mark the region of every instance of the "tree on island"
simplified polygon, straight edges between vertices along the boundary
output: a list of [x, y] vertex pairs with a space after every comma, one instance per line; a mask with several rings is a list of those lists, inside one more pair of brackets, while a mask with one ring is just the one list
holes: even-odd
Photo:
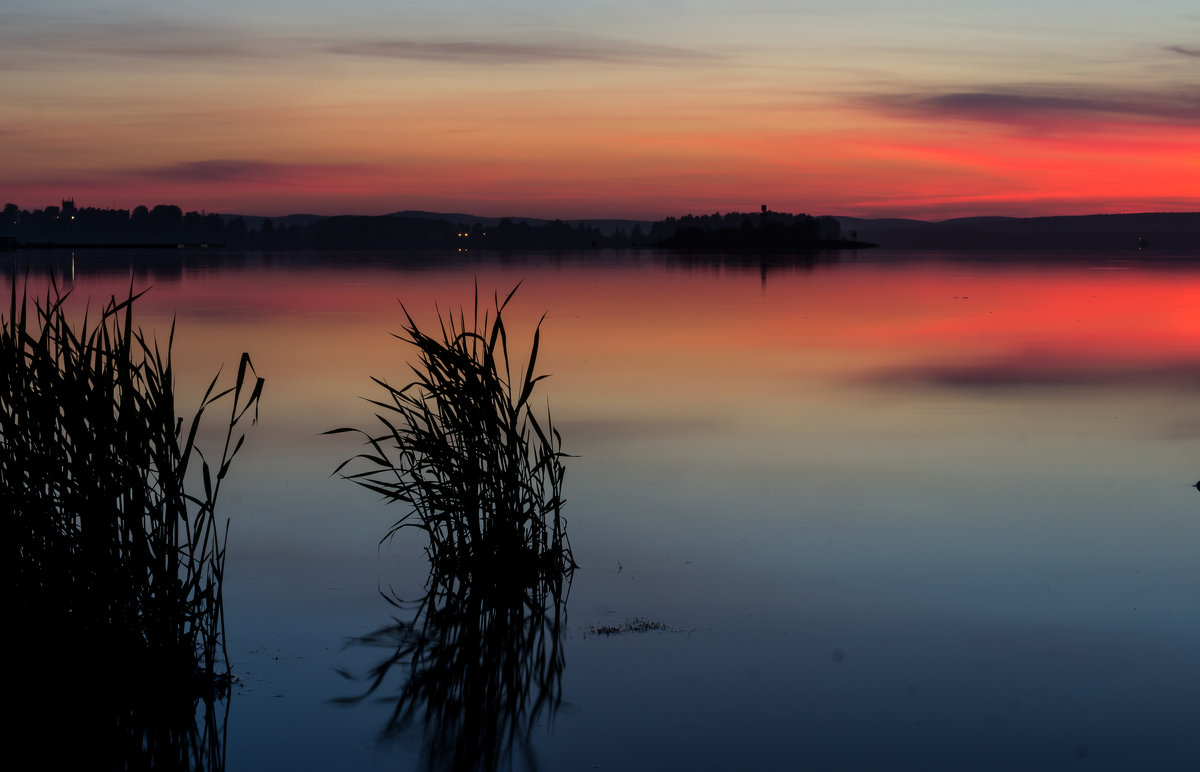
[[689, 215], [677, 219], [669, 217], [655, 224], [650, 233], [650, 240], [658, 246], [672, 249], [774, 250], [833, 248], [852, 248], [870, 246], [853, 239], [843, 240], [840, 223], [833, 217], [771, 212], [764, 206], [761, 212], [753, 213], [730, 212], [724, 215], [719, 214], [697, 216]]

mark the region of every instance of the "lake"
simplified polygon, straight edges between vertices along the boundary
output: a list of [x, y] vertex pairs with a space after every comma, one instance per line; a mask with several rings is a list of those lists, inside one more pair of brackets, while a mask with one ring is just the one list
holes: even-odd
[[[218, 514], [231, 520], [225, 586], [228, 652], [237, 681], [227, 704], [226, 769], [409, 769], [475, 737], [480, 757], [550, 770], [767, 769], [1183, 769], [1200, 757], [1200, 559], [1200, 400], [1200, 261], [1171, 255], [842, 253], [808, 259], [667, 255], [651, 252], [455, 257], [360, 254], [244, 254], [180, 252], [15, 253], [10, 259], [39, 292], [55, 269], [78, 307], [144, 288], [134, 319], [164, 341], [173, 317], [181, 410], [188, 414], [220, 367], [230, 376], [244, 350], [266, 382], [260, 414], [223, 490]], [[422, 325], [481, 296], [504, 295], [520, 282], [507, 317], [512, 349], [523, 353], [542, 313], [538, 410], [549, 409], [568, 453], [564, 513], [579, 569], [558, 600], [559, 630], [540, 627], [498, 656], [537, 681], [503, 720], [513, 734], [487, 739], [462, 715], [385, 730], [407, 678], [400, 665], [365, 700], [363, 675], [397, 648], [394, 641], [354, 642], [412, 614], [385, 598], [420, 599], [428, 572], [419, 531], [378, 542], [404, 510], [331, 473], [362, 446], [350, 435], [321, 436], [336, 426], [373, 427], [374, 376], [401, 386], [413, 352], [398, 339], [405, 306]], [[446, 670], [487, 676], [494, 662], [466, 648], [470, 623], [442, 641], [451, 658], [430, 669], [447, 699], [481, 693]]]

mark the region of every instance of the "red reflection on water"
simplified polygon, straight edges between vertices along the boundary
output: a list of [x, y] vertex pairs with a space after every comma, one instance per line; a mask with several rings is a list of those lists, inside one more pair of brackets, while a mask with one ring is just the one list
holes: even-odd
[[[332, 387], [362, 394], [371, 375], [403, 379], [407, 349], [388, 334], [401, 328], [403, 301], [420, 323], [433, 324], [435, 311], [470, 306], [476, 282], [486, 305], [523, 280], [510, 311], [514, 345], [524, 345], [538, 317], [546, 311], [541, 365], [593, 401], [665, 393], [717, 396], [743, 381], [817, 374], [856, 378], [882, 374], [960, 384], [1105, 380], [1123, 373], [1142, 373], [1149, 379], [1193, 374], [1200, 349], [1200, 273], [1188, 270], [1088, 270], [1082, 263], [1063, 266], [938, 262], [891, 264], [883, 261], [766, 272], [705, 267], [682, 271], [643, 261], [626, 265], [494, 263], [417, 270], [377, 265], [365, 267], [344, 256], [346, 267], [267, 265], [181, 271], [167, 280], [133, 278], [134, 290], [150, 288], [139, 304], [140, 322], [164, 336], [172, 315], [177, 315], [181, 373], [212, 371], [213, 363], [234, 362], [241, 351], [249, 350], [262, 371], [300, 403], [315, 406]], [[76, 304], [126, 293], [129, 275], [77, 275], [73, 284]]]

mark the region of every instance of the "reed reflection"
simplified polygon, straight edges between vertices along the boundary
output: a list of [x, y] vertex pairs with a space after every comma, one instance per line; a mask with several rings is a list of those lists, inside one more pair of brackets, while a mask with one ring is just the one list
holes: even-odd
[[509, 769], [518, 755], [528, 769], [538, 767], [532, 740], [535, 727], [544, 723], [548, 730], [562, 702], [562, 677], [566, 662], [562, 638], [571, 576], [546, 576], [529, 587], [513, 583], [479, 586], [436, 571], [431, 572], [424, 597], [412, 603], [385, 595], [397, 612], [393, 623], [351, 641], [351, 645], [379, 646], [392, 651], [361, 678], [369, 683], [365, 693], [339, 701], [352, 703], [380, 693], [396, 674], [404, 681], [397, 692], [385, 698], [393, 706], [381, 736], [392, 738], [414, 729], [422, 732], [422, 761], [428, 770], [486, 770]]
[[180, 689], [176, 678], [155, 678], [136, 666], [118, 665], [103, 658], [103, 654], [77, 641], [72, 645], [43, 649], [20, 661], [22, 667], [9, 681], [10, 714], [5, 723], [5, 768], [37, 770], [87, 769], [104, 770], [186, 770], [190, 772], [220, 772], [225, 769], [229, 697], [226, 687], [211, 689], [202, 694]]

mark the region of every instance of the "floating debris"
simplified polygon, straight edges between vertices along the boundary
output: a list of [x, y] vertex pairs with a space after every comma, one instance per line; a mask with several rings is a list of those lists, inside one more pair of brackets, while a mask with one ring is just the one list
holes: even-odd
[[654, 631], [667, 632], [687, 632], [680, 628], [674, 628], [661, 621], [647, 619], [642, 617], [637, 617], [615, 625], [586, 625], [582, 628], [585, 635], [596, 635], [609, 636], [630, 633], [638, 633]]

